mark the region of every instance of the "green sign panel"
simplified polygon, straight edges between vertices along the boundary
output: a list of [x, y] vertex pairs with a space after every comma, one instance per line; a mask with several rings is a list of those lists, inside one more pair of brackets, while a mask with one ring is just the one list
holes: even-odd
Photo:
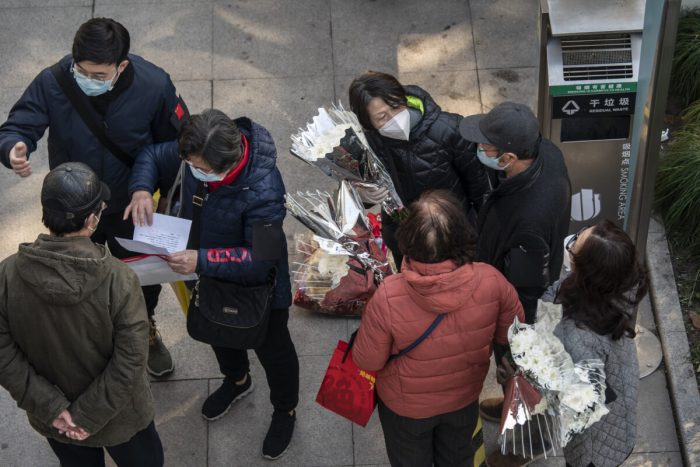
[[603, 93], [632, 92], [636, 92], [637, 84], [636, 82], [627, 82], [623, 83], [608, 83], [586, 84], [582, 84], [560, 85], [550, 86], [550, 94], [553, 96], [567, 96], [574, 95], [597, 94]]

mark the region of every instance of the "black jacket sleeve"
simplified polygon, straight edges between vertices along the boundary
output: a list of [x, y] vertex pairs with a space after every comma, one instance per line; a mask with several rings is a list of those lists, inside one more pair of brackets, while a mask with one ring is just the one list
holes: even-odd
[[547, 240], [535, 231], [524, 231], [513, 237], [505, 253], [504, 274], [510, 283], [515, 287], [525, 312], [526, 322], [530, 324], [534, 323], [538, 300], [546, 290], [550, 283], [549, 271], [550, 253]]

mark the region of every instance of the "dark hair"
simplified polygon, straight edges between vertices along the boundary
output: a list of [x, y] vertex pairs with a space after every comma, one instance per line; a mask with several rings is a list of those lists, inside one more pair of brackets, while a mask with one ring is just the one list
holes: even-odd
[[52, 235], [58, 236], [62, 236], [66, 234], [77, 232], [83, 228], [86, 220], [92, 214], [99, 215], [102, 209], [102, 203], [100, 202], [93, 211], [81, 216], [78, 216], [68, 219], [64, 213], [48, 209], [42, 209], [42, 223], [48, 228]]
[[526, 160], [533, 159], [537, 157], [539, 153], [539, 149], [542, 139], [542, 135], [540, 134], [534, 146], [522, 152], [522, 154], [517, 154], [519, 160]]
[[445, 190], [432, 190], [423, 193], [418, 200], [412, 203], [409, 208], [409, 215], [399, 226], [395, 235], [399, 249], [403, 255], [413, 260], [424, 263], [436, 263], [450, 259], [454, 261], [459, 266], [472, 262], [475, 253], [476, 235], [473, 227], [469, 224], [464, 209], [457, 199], [449, 192]]
[[374, 129], [367, 111], [367, 107], [371, 99], [377, 97], [381, 97], [392, 109], [406, 104], [406, 94], [403, 87], [397, 79], [393, 76], [385, 73], [373, 71], [368, 72], [353, 80], [349, 88], [349, 100], [351, 110], [356, 114], [361, 125], [366, 129], [370, 130]]
[[575, 255], [572, 252], [573, 271], [562, 283], [556, 300], [563, 304], [563, 316], [572, 319], [580, 326], [584, 326], [601, 335], [611, 335], [615, 341], [626, 335], [630, 337], [635, 337], [633, 308], [642, 300], [648, 290], [648, 280], [645, 267], [638, 262], [636, 249], [628, 235], [611, 221], [603, 220], [593, 227], [590, 234]]
[[117, 64], [126, 59], [130, 48], [130, 35], [124, 26], [110, 18], [93, 18], [82, 24], [75, 35], [72, 48], [72, 55], [74, 62], [90, 61], [99, 64]]
[[191, 116], [189, 120], [181, 128], [178, 140], [180, 153], [185, 159], [193, 155], [202, 157], [212, 168], [216, 173], [221, 173], [238, 163], [242, 159], [241, 138], [240, 131], [234, 122], [220, 110], [214, 109], [207, 109], [200, 114]]

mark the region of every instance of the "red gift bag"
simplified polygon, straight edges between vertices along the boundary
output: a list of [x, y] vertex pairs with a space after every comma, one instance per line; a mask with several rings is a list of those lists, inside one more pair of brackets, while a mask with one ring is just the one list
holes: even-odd
[[374, 410], [376, 403], [376, 399], [374, 386], [376, 381], [376, 372], [361, 370], [352, 360], [352, 349], [348, 349], [348, 343], [340, 340], [332, 356], [323, 381], [316, 397], [316, 401], [325, 408], [363, 427], [367, 424]]

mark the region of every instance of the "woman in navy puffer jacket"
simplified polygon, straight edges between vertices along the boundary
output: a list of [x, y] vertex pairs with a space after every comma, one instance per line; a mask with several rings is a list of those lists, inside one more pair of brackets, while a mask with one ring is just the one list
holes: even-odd
[[[247, 118], [230, 119], [221, 111], [211, 109], [192, 117], [182, 128], [177, 142], [149, 146], [139, 156], [133, 170], [129, 188], [132, 200], [124, 215], [132, 214], [135, 222], [149, 221], [152, 214], [152, 193], [158, 181], [175, 179], [179, 169], [180, 190], [177, 214], [181, 217], [192, 219], [193, 204], [201, 205], [201, 225], [193, 225], [191, 229], [199, 229], [199, 246], [170, 255], [169, 264], [174, 271], [183, 274], [195, 273], [244, 285], [258, 285], [265, 282], [273, 268], [277, 269], [276, 283], [266, 340], [255, 351], [265, 371], [270, 388], [270, 397], [274, 410], [271, 425], [263, 444], [262, 455], [270, 459], [278, 458], [286, 451], [293, 433], [299, 388], [299, 369], [297, 355], [287, 327], [291, 299], [286, 238], [281, 227], [285, 216], [284, 199], [285, 188], [279, 171], [276, 166], [276, 152], [273, 140], [266, 129]], [[225, 377], [221, 387], [208, 397], [202, 407], [202, 417], [211, 421], [224, 416], [232, 404], [252, 391], [253, 385], [250, 375], [247, 350], [212, 346], [221, 370]], [[276, 231], [263, 242], [253, 243], [262, 224], [276, 226]], [[264, 245], [264, 257], [277, 259], [258, 259]]]

